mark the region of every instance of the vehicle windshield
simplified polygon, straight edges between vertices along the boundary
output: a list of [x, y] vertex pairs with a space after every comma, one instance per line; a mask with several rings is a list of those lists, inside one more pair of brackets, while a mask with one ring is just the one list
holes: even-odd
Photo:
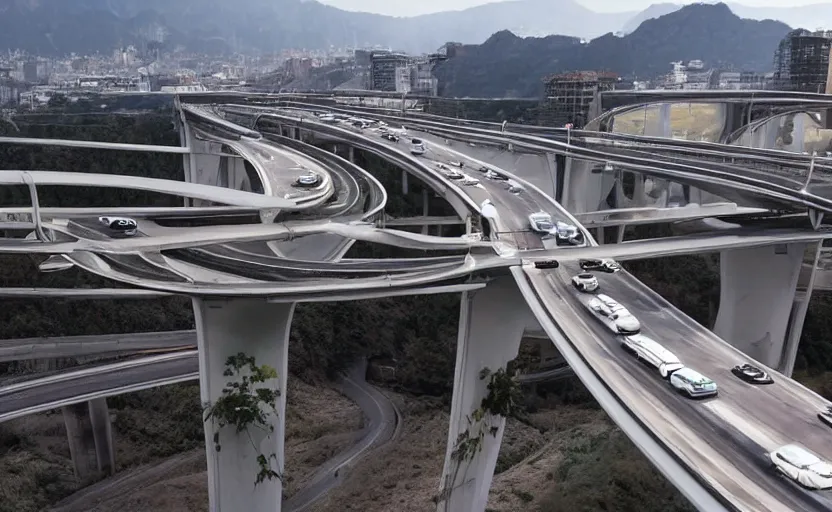
[[412, 144], [417, 145], [423, 144], [421, 143], [423, 142], [419, 139], [412, 139]]
[[592, 279], [593, 277], [593, 275], [588, 273], [583, 273], [578, 275], [578, 277], [582, 279]]
[[538, 219], [536, 222], [539, 228], [543, 230], [549, 230], [553, 229], [553, 225], [550, 221], [546, 220], [542, 220]]

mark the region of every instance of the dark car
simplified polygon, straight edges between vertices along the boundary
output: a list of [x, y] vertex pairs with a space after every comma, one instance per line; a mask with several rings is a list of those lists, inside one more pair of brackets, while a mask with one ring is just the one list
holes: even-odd
[[540, 269], [553, 269], [559, 267], [559, 262], [555, 260], [546, 260], [544, 261], [535, 261], [534, 264], [535, 268]]
[[620, 270], [620, 266], [615, 261], [611, 260], [589, 259], [580, 259], [579, 264], [580, 268], [585, 271], [598, 271], [608, 273], [614, 273]]
[[126, 236], [134, 236], [137, 232], [137, 223], [134, 219], [125, 217], [99, 217], [99, 222], [111, 230], [122, 234]]
[[762, 385], [765, 384], [771, 384], [775, 381], [765, 371], [757, 367], [747, 363], [746, 363], [732, 367], [731, 371], [734, 375], [749, 383]]
[[832, 427], [832, 406], [826, 408], [828, 410], [818, 413], [818, 418], [824, 423], [828, 426]]

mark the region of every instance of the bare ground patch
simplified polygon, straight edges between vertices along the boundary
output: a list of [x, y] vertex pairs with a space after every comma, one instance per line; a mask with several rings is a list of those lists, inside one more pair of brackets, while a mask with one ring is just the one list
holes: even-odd
[[[652, 467], [627, 439], [607, 418], [604, 412], [590, 406], [560, 405], [556, 409], [542, 410], [529, 416], [525, 424], [511, 418], [507, 423], [487, 510], [495, 512], [523, 512], [537, 510], [542, 512], [594, 510], [653, 510], [665, 512], [692, 511], [683, 499]], [[404, 426], [398, 439], [370, 455], [357, 466], [339, 487], [313, 508], [314, 512], [333, 512], [347, 510], [367, 512], [434, 512], [447, 439], [448, 414], [436, 400], [408, 398], [392, 394], [404, 417]], [[659, 508], [639, 507], [644, 500], [649, 500]]]

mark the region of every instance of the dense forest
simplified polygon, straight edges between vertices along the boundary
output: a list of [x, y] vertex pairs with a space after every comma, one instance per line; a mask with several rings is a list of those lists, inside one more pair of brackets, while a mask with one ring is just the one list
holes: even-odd
[[[396, 389], [409, 395], [438, 397], [447, 405], [452, 385], [459, 306], [459, 295], [437, 295], [335, 303], [300, 304], [297, 308], [292, 326], [289, 363], [291, 376], [313, 383], [330, 378], [360, 356], [382, 356], [395, 362], [397, 369]], [[69, 301], [53, 300], [6, 300], [0, 316], [0, 339], [29, 337], [173, 330], [194, 328], [190, 301], [182, 296], [156, 300]], [[145, 436], [151, 444], [158, 442], [159, 457], [199, 445], [203, 441], [194, 399], [194, 385], [168, 387], [163, 392], [132, 394], [110, 400], [111, 408], [121, 411], [116, 427], [120, 435]], [[17, 128], [0, 123], [0, 133], [29, 137], [73, 138], [154, 144], [179, 144], [170, 108], [141, 115], [28, 115], [15, 118]], [[0, 159], [6, 169], [34, 169], [129, 174], [182, 180], [181, 157], [174, 155], [1, 145]], [[719, 274], [718, 255], [632, 262], [626, 266], [631, 272], [703, 325], [712, 325], [719, 302]], [[815, 293], [806, 322], [798, 362], [798, 377], [832, 399], [832, 322], [832, 299], [825, 293]], [[3, 271], [0, 286], [84, 287], [123, 286], [75, 269], [47, 274], [37, 272], [38, 258], [26, 256], [0, 256]], [[43, 205], [176, 205], [179, 199], [133, 191], [43, 187], [38, 192]], [[554, 385], [540, 386], [536, 394], [527, 396], [529, 411], [541, 405], [540, 392], [550, 394], [547, 403], [593, 405], [592, 399], [577, 379]], [[375, 174], [389, 190], [401, 190], [401, 174], [380, 159], [357, 151], [358, 163]], [[144, 408], [156, 411], [172, 404], [178, 413], [167, 416], [157, 429], [138, 432], [132, 419]], [[421, 195], [418, 185], [411, 184], [410, 195], [391, 194], [390, 212], [398, 214], [420, 213]], [[0, 190], [1, 204], [28, 204], [28, 191], [6, 186]], [[386, 248], [356, 244], [348, 257], [399, 256]], [[21, 438], [8, 435], [0, 425], [0, 458], [20, 447]], [[608, 499], [626, 495], [633, 504], [641, 500], [640, 490], [611, 486]], [[29, 363], [11, 363], [0, 366], [0, 376], [34, 371]], [[68, 492], [67, 488], [40, 491], [39, 499], [46, 503]], [[666, 225], [641, 229], [634, 235], [648, 238], [665, 233]], [[620, 453], [625, 439], [617, 441], [599, 440], [612, 453]], [[655, 481], [656, 477], [640, 474], [632, 478]], [[63, 360], [61, 366], [73, 366], [77, 361]], [[575, 504], [584, 498], [572, 496]], [[444, 206], [436, 204], [436, 213]]]

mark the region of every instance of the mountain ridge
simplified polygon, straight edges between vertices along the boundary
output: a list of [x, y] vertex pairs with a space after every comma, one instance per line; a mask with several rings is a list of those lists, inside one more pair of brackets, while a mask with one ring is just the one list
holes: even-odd
[[633, 33], [620, 37], [608, 33], [585, 44], [580, 39], [561, 36], [510, 39], [503, 33], [497, 41], [494, 36], [481, 45], [468, 45], [460, 55], [438, 66], [436, 72], [445, 96], [467, 97], [533, 97], [541, 95], [543, 88], [542, 78], [547, 74], [580, 70], [612, 71], [624, 76], [642, 79], [649, 79], [668, 72], [672, 61], [701, 59], [709, 66], [725, 69], [738, 69], [754, 71], [768, 71], [772, 65], [774, 52], [780, 40], [792, 29], [781, 22], [742, 19], [731, 12], [727, 5], [721, 3], [716, 5], [694, 4], [658, 18], [645, 20]]

